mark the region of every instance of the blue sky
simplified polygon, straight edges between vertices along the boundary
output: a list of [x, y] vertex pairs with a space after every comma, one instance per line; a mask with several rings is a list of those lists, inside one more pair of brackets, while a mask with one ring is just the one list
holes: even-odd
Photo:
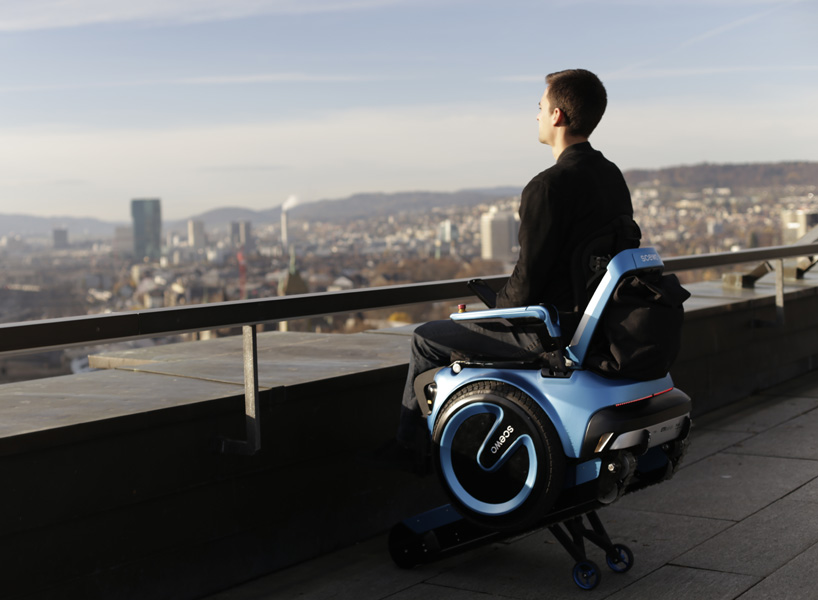
[[184, 218], [218, 206], [273, 207], [294, 194], [304, 202], [368, 191], [443, 190], [523, 184], [554, 162], [549, 148], [537, 144], [536, 115], [545, 73], [578, 66], [597, 71], [608, 89], [610, 106], [591, 142], [625, 170], [707, 162], [727, 163], [818, 159], [818, 2], [809, 0], [142, 0], [1, 0], [0, 5], [0, 213], [85, 216], [127, 221], [131, 197], [161, 197], [165, 218]]

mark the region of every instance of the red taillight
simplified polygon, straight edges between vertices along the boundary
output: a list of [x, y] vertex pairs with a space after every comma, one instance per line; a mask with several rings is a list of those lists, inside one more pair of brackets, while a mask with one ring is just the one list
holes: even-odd
[[653, 398], [665, 393], [670, 392], [673, 388], [668, 388], [668, 389], [637, 399], [617, 404], [614, 406], [618, 407], [649, 399]]

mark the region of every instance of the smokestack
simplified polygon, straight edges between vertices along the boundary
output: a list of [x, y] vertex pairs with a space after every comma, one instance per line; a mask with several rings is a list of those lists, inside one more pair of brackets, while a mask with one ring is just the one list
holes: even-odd
[[288, 233], [287, 212], [287, 208], [283, 206], [281, 213], [281, 241], [282, 247], [286, 249], [288, 242]]
[[281, 239], [282, 247], [286, 250], [288, 246], [288, 210], [297, 204], [298, 204], [298, 198], [294, 195], [290, 195], [282, 205], [281, 214]]

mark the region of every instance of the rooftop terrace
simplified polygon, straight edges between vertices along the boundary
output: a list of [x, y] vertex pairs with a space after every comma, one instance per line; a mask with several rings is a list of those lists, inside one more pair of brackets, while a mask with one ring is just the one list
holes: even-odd
[[[91, 360], [101, 371], [0, 386], [0, 470], [5, 492], [0, 498], [0, 595], [8, 599], [83, 598], [375, 598], [576, 597], [579, 592], [569, 577], [573, 561], [546, 531], [490, 545], [447, 561], [404, 572], [391, 564], [382, 536], [393, 523], [446, 501], [435, 479], [366, 469], [355, 460], [360, 451], [376, 447], [393, 434], [408, 355], [409, 330], [387, 330], [345, 336], [272, 332], [258, 333], [261, 451], [251, 456], [219, 452], [221, 439], [241, 440], [246, 434], [242, 339], [238, 337], [98, 355]], [[818, 497], [818, 442], [813, 441], [818, 413], [818, 277], [808, 274], [804, 279], [787, 281], [780, 293], [770, 281], [749, 289], [726, 289], [716, 282], [691, 285], [681, 354], [673, 370], [674, 382], [693, 398], [696, 427], [686, 465], [673, 481], [627, 497], [600, 513], [614, 538], [630, 545], [636, 554], [635, 568], [624, 576], [605, 573], [602, 584], [587, 597], [715, 598], [810, 597], [818, 522], [812, 510]], [[169, 321], [173, 313], [155, 313]]]

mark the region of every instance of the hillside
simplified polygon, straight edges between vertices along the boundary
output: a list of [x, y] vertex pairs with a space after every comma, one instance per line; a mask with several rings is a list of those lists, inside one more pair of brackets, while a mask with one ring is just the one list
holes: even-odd
[[735, 190], [740, 189], [767, 187], [781, 187], [789, 185], [818, 185], [818, 162], [783, 162], [773, 163], [728, 164], [723, 165], [704, 163], [699, 165], [670, 167], [654, 170], [631, 170], [624, 173], [626, 180], [631, 188], [647, 183], [658, 185], [698, 190], [708, 187], [729, 187]]
[[[722, 164], [703, 164], [688, 166], [680, 166], [651, 170], [630, 170], [625, 172], [625, 178], [632, 189], [641, 185], [655, 185], [697, 190], [708, 187], [729, 187], [736, 191], [761, 187], [806, 186], [818, 186], [818, 162], [784, 162], [778, 163]], [[342, 222], [348, 219], [395, 214], [405, 211], [424, 211], [443, 206], [472, 206], [519, 194], [523, 185], [449, 192], [420, 191], [393, 193], [362, 193], [339, 199], [331, 199], [299, 204], [289, 210], [293, 218]], [[107, 222], [92, 218], [60, 217], [40, 217], [18, 214], [0, 214], [0, 235], [49, 236], [54, 228], [64, 227], [69, 228], [71, 239], [86, 237], [108, 238], [112, 236], [116, 226], [128, 224]], [[233, 207], [217, 208], [188, 218], [202, 221], [210, 228], [223, 226], [232, 221], [250, 220], [257, 225], [278, 222], [282, 208], [278, 207], [261, 210]], [[187, 219], [164, 222], [165, 231], [186, 231]]]
[[66, 216], [44, 217], [20, 214], [0, 214], [0, 237], [11, 234], [19, 235], [25, 237], [51, 236], [53, 229], [66, 228], [70, 233], [70, 239], [75, 240], [79, 238], [91, 238], [100, 239], [113, 237], [115, 228], [119, 226], [129, 226], [131, 223], [123, 223], [109, 222], [89, 217], [70, 217]]

